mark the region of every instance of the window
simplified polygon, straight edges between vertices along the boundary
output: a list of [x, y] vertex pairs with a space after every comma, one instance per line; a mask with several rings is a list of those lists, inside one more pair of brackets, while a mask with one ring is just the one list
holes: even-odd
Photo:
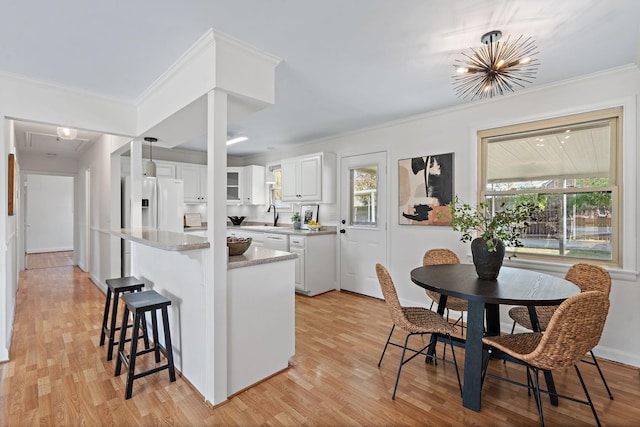
[[291, 203], [282, 202], [282, 170], [280, 164], [268, 166], [268, 170], [273, 173], [276, 178], [276, 183], [271, 185], [270, 191], [272, 203], [276, 206], [276, 208], [282, 211], [288, 211], [292, 210]]
[[377, 175], [377, 165], [350, 169], [350, 225], [373, 226], [377, 226], [377, 214], [378, 210], [377, 197]]
[[478, 132], [480, 145], [479, 190], [480, 200], [485, 200], [494, 212], [502, 207], [525, 201], [534, 202], [541, 208], [541, 215], [532, 222], [521, 240], [524, 246], [516, 250], [518, 255], [559, 259], [575, 258], [613, 264], [619, 264], [621, 210], [620, 191], [621, 163], [620, 158], [622, 109], [618, 108]]

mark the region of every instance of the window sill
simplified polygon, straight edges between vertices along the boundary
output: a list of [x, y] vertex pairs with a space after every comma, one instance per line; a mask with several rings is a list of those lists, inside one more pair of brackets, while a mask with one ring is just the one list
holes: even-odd
[[[579, 262], [589, 262], [589, 260], [569, 260], [565, 263], [561, 263], [528, 259], [523, 259], [522, 257], [512, 258], [509, 260], [506, 255], [503, 264], [505, 266], [516, 268], [529, 269], [561, 276], [564, 276], [570, 266]], [[639, 273], [635, 271], [621, 269], [617, 267], [602, 265], [609, 273], [612, 279], [617, 280], [635, 282], [637, 281]], [[473, 262], [470, 252], [467, 257], [469, 263]]]

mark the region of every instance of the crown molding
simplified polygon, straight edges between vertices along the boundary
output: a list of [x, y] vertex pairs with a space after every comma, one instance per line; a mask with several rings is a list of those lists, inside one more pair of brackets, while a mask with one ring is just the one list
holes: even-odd
[[151, 96], [169, 80], [179, 72], [187, 64], [192, 61], [209, 48], [215, 46], [213, 29], [210, 29], [204, 34], [186, 51], [144, 91], [140, 96], [135, 99], [135, 104], [139, 106]]
[[271, 64], [275, 67], [282, 61], [282, 58], [259, 49], [245, 42], [235, 38], [217, 30], [213, 30], [216, 43], [223, 42], [256, 57], [258, 57]]
[[85, 90], [63, 85], [45, 80], [32, 78], [24, 75], [2, 71], [0, 71], [0, 80], [8, 80], [17, 83], [38, 87], [47, 90], [53, 90], [65, 92], [77, 96], [95, 98], [115, 103], [125, 104], [131, 106], [136, 105], [132, 101]]

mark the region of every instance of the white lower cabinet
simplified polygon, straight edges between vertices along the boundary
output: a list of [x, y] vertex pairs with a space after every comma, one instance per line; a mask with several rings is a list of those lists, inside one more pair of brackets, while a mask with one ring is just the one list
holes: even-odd
[[336, 239], [334, 234], [325, 234], [327, 235], [307, 236], [303, 236], [291, 235], [289, 241], [289, 252], [298, 254], [295, 266], [295, 281], [296, 291], [305, 295], [312, 296], [332, 290], [336, 288], [336, 268], [335, 249]]
[[252, 237], [252, 246], [265, 247], [289, 252], [299, 255], [295, 260], [295, 291], [305, 295], [312, 296], [336, 289], [336, 234], [315, 234], [309, 233], [304, 235], [296, 233], [285, 234], [279, 233], [269, 233], [258, 231], [246, 231], [241, 228], [229, 227], [226, 235], [244, 238]]

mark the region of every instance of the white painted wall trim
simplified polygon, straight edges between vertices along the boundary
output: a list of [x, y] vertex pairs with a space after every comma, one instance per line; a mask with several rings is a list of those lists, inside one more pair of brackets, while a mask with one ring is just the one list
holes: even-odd
[[[53, 84], [5, 73], [0, 75], [0, 90], [3, 94], [0, 107], [4, 108], [4, 118], [54, 124], [59, 124], [101, 132], [125, 135], [134, 135], [136, 128], [136, 121], [135, 106], [127, 102], [75, 90], [70, 90]], [[51, 108], [51, 106], [65, 106], [65, 108]]]

